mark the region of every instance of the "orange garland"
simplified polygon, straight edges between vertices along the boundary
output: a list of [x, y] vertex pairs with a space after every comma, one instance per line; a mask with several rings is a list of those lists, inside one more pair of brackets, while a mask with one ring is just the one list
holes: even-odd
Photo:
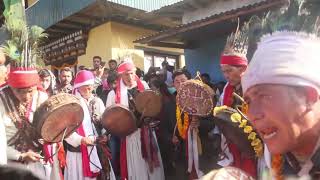
[[283, 168], [284, 160], [282, 155], [273, 155], [272, 158], [272, 163], [271, 165], [272, 169], [272, 173], [276, 180], [284, 180], [284, 177], [282, 173]]
[[184, 119], [182, 123], [181, 115], [181, 111], [179, 107], [177, 106], [176, 110], [176, 114], [177, 126], [180, 137], [183, 137], [181, 138], [186, 139], [186, 136], [189, 124], [189, 116], [185, 111], [184, 114]]

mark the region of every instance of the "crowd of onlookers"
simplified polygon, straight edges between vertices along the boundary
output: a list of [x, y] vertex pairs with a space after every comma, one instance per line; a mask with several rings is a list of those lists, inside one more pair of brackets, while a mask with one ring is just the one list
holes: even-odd
[[[78, 67], [78, 71], [83, 70], [89, 70], [93, 73], [96, 78], [95, 94], [98, 95], [105, 103], [107, 96], [108, 92], [115, 88], [117, 78], [118, 78], [116, 69], [118, 64], [116, 60], [109, 60], [108, 65], [104, 62], [100, 56], [94, 56], [92, 61], [93, 63], [93, 68], [86, 67], [82, 65]], [[58, 75], [54, 75], [52, 71], [44, 68], [39, 70], [39, 74], [41, 82], [41, 88], [46, 91], [49, 95], [53, 95], [59, 93], [59, 92], [70, 93], [72, 92], [73, 78], [74, 80], [75, 75], [71, 67], [65, 67], [60, 70]], [[164, 82], [167, 87], [169, 92], [172, 94], [176, 91], [173, 86], [173, 80], [174, 66], [169, 65], [167, 61], [163, 61], [161, 69], [160, 67], [150, 67], [147, 73], [139, 68], [136, 69], [136, 75], [141, 79], [144, 84], [153, 89], [157, 89], [160, 82]], [[214, 84], [211, 80], [210, 74], [204, 72], [201, 76], [201, 80], [215, 91], [218, 97], [222, 91], [225, 84], [225, 82], [219, 82]], [[0, 65], [0, 85], [5, 84], [7, 76], [8, 70], [7, 66], [4, 65]], [[186, 70], [185, 66], [182, 70]]]
[[[172, 137], [174, 130], [176, 119], [175, 115], [176, 105], [175, 99], [176, 93], [174, 82], [178, 80], [182, 76], [191, 79], [191, 74], [187, 71], [186, 67], [175, 70], [174, 67], [169, 65], [167, 61], [164, 61], [161, 68], [157, 67], [150, 67], [147, 73], [139, 68], [136, 68], [136, 74], [140, 79], [144, 86], [152, 90], [159, 92], [162, 96], [162, 102], [163, 104], [161, 112], [156, 119], [158, 119], [160, 123], [157, 129], [157, 134], [160, 151], [162, 155], [164, 170], [166, 176], [171, 176], [175, 174], [179, 177], [183, 177], [185, 174], [185, 168], [184, 145], [181, 139], [178, 144], [172, 142]], [[106, 63], [98, 56], [94, 56], [92, 60], [93, 67], [89, 68], [84, 66], [78, 66], [78, 72], [82, 70], [88, 70], [92, 72], [95, 78], [95, 84], [93, 90], [95, 95], [101, 99], [104, 104], [107, 102], [109, 92], [116, 89], [118, 76], [117, 72], [118, 62], [115, 60], [110, 60]], [[75, 75], [72, 68], [68, 67], [64, 67], [59, 72], [58, 76], [55, 76], [49, 69], [40, 69], [38, 72], [41, 83], [38, 88], [45, 92], [50, 96], [60, 93], [73, 93], [73, 83]], [[203, 143], [204, 147], [209, 147], [212, 149], [213, 145], [218, 149], [219, 143], [215, 145], [207, 144], [207, 142], [217, 142], [219, 141], [205, 140], [212, 129], [214, 128], [214, 125], [210, 119], [202, 121], [202, 127], [200, 124], [200, 136], [204, 139]], [[214, 90], [216, 99], [217, 101], [223, 89], [225, 83], [221, 82], [213, 84], [209, 75], [210, 74], [204, 73], [200, 75], [202, 81]], [[6, 66], [2, 65], [0, 67], [0, 84], [5, 84], [7, 71]], [[109, 145], [113, 154], [118, 152], [119, 149], [110, 143], [115, 143], [110, 140]], [[212, 150], [207, 152], [211, 152], [212, 155], [204, 156], [206, 162], [208, 157], [218, 153]], [[116, 175], [120, 175], [115, 166], [114, 170]], [[112, 165], [116, 163], [111, 160]]]

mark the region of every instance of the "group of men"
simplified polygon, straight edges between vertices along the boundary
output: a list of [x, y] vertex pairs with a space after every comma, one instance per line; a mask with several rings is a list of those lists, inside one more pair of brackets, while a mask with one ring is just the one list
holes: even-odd
[[[317, 68], [320, 64], [318, 52], [320, 48], [320, 30], [306, 33], [302, 30], [293, 30], [287, 31], [280, 29], [262, 37], [250, 62], [246, 57], [246, 46], [241, 47], [231, 44], [237, 42], [238, 32], [232, 34], [221, 57], [220, 66], [225, 77], [228, 82], [223, 91], [217, 106], [223, 105], [235, 108], [244, 103], [235, 98], [234, 93], [244, 97], [245, 103], [248, 107], [246, 114], [255, 131], [265, 144], [262, 157], [246, 157], [240, 150], [238, 146], [216, 128], [206, 135], [221, 134], [221, 148], [224, 155], [217, 163], [222, 167], [232, 166], [239, 169], [249, 176], [259, 179], [264, 178], [265, 172], [271, 172], [271, 176], [275, 179], [282, 179], [287, 176], [320, 178], [320, 77], [317, 72]], [[35, 69], [12, 66], [8, 75], [7, 83], [0, 89], [0, 147], [5, 149], [0, 156], [0, 164], [18, 164], [26, 167], [39, 177], [49, 179], [94, 179], [99, 178], [116, 179], [117, 173], [122, 179], [137, 180], [161, 180], [165, 179], [164, 167], [167, 162], [161, 161], [167, 157], [161, 156], [156, 129], [146, 122], [130, 135], [120, 138], [120, 146], [111, 149], [112, 156], [95, 144], [105, 145], [107, 141], [114, 141], [113, 136], [109, 137], [105, 135], [105, 129], [94, 126], [106, 108], [116, 104], [126, 107], [133, 111], [132, 102], [135, 96], [148, 88], [135, 73], [136, 68], [132, 61], [122, 61], [116, 69], [118, 75], [115, 81], [115, 87], [107, 94], [106, 103], [92, 93], [101, 75], [101, 59], [94, 58], [95, 71], [82, 70], [77, 73], [73, 86], [69, 83], [61, 84], [59, 88], [62, 92], [71, 93], [80, 98], [84, 114], [83, 122], [79, 128], [66, 139], [66, 160], [63, 160], [62, 143], [37, 142], [30, 138], [34, 130], [31, 125], [36, 108], [50, 96], [52, 92], [39, 90], [38, 86], [40, 82], [38, 73]], [[204, 121], [200, 118], [183, 112], [175, 105], [174, 110], [163, 115], [161, 121], [167, 121], [173, 114], [176, 126], [171, 142], [173, 146], [182, 145], [185, 166], [184, 170], [189, 176], [181, 178], [196, 179], [200, 178], [204, 175], [203, 167], [199, 158], [202, 153], [201, 132], [201, 125]], [[178, 94], [182, 84], [192, 78], [186, 70], [177, 70], [172, 76], [173, 84]], [[221, 176], [238, 178], [245, 177], [233, 173], [228, 173]], [[68, 77], [67, 71], [61, 73], [61, 77]], [[213, 173], [213, 178], [220, 173]]]

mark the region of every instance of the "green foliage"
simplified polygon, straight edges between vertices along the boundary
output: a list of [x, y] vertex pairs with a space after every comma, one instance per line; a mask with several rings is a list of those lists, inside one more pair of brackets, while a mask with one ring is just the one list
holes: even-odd
[[[29, 28], [25, 19], [25, 15], [20, 1], [20, 3], [15, 2], [15, 4], [6, 6], [6, 11], [4, 27], [9, 35], [9, 39], [2, 46], [4, 52], [11, 60], [15, 61], [17, 65], [35, 66], [40, 52], [38, 46], [42, 39], [46, 38], [48, 35], [44, 33], [44, 29], [38, 26], [33, 26]], [[23, 12], [23, 14], [17, 13], [11, 13], [14, 11], [19, 12]], [[10, 2], [7, 3], [10, 4]]]

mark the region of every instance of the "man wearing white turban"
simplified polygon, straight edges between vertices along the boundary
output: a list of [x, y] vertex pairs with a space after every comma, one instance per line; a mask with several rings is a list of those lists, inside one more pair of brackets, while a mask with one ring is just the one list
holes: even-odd
[[311, 177], [316, 179], [320, 178], [320, 90], [320, 76], [319, 72], [320, 62], [319, 56], [320, 48], [320, 38], [317, 37], [320, 33], [307, 33], [300, 31], [292, 30], [286, 31], [281, 30], [262, 37], [246, 72], [242, 78], [242, 84], [245, 101], [249, 104], [248, 116], [252, 124], [263, 140], [271, 154], [271, 158], [272, 162], [267, 163], [272, 170], [273, 175], [276, 179], [285, 175], [306, 176], [310, 175]]

